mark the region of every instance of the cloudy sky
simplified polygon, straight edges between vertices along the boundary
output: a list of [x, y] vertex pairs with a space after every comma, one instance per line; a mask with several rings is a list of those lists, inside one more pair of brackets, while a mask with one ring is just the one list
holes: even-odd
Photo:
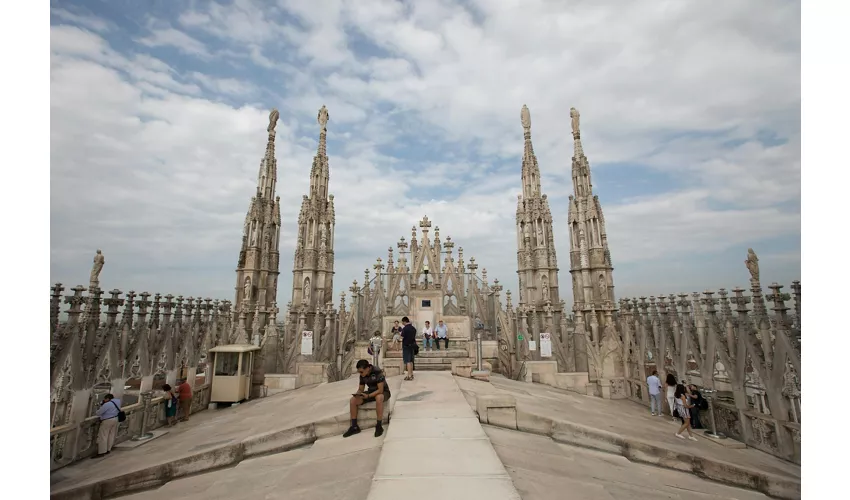
[[[748, 246], [759, 254], [763, 281], [789, 284], [800, 277], [800, 6], [791, 0], [734, 2], [484, 0], [403, 2], [374, 0], [182, 1], [51, 1], [51, 281], [86, 285], [95, 249], [102, 248], [107, 260], [100, 281], [105, 288], [232, 298], [242, 226], [264, 149], [269, 108], [279, 108], [277, 150], [283, 226], [280, 295], [289, 298], [294, 228], [318, 138], [317, 109], [326, 104], [330, 114], [328, 151], [337, 218], [336, 295], [387, 252], [425, 214], [494, 277], [516, 292], [514, 219], [523, 145], [520, 110], [524, 103], [531, 109], [533, 140], [553, 212], [562, 283], [568, 284], [567, 196], [572, 192], [570, 177], [571, 142], [568, 110], [572, 105], [581, 111], [583, 144], [605, 214], [618, 295], [673, 293], [745, 285], [749, 276], [743, 264]], [[569, 285], [561, 293], [571, 301]]]

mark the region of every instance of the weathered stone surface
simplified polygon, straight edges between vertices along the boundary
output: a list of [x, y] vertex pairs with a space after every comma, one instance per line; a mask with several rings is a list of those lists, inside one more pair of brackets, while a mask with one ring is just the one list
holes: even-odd
[[475, 396], [475, 400], [468, 399], [471, 407], [481, 396], [508, 395], [516, 399], [518, 428], [549, 436], [561, 443], [617, 454], [637, 462], [648, 463], [669, 469], [692, 472], [703, 477], [760, 491], [778, 498], [800, 498], [800, 471], [799, 467], [756, 450], [722, 448], [698, 436], [698, 442], [683, 441], [674, 437], [675, 428], [669, 424], [667, 419], [650, 416], [642, 406], [629, 401], [605, 400], [580, 395], [543, 386], [494, 377], [488, 385], [461, 378], [455, 379], [461, 389]]

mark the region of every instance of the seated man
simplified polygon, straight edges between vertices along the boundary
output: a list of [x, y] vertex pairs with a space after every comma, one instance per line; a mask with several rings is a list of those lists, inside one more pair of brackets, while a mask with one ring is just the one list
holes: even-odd
[[382, 420], [384, 403], [389, 400], [391, 393], [382, 370], [370, 364], [367, 360], [361, 359], [356, 363], [356, 368], [360, 376], [358, 392], [350, 398], [350, 408], [351, 426], [343, 435], [344, 439], [361, 432], [357, 422], [358, 407], [363, 404], [374, 401], [376, 405], [377, 422], [374, 435], [379, 438], [383, 433]]

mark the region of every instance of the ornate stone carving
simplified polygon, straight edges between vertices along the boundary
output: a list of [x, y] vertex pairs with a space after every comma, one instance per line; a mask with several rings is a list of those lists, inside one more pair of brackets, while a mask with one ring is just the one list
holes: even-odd
[[322, 130], [326, 129], [329, 118], [329, 114], [327, 109], [325, 105], [323, 105], [318, 112], [317, 121], [320, 126]]
[[279, 118], [280, 114], [278, 110], [273, 108], [270, 113], [269, 118], [269, 124], [267, 130], [270, 133], [274, 132], [277, 122]]
[[523, 129], [530, 129], [531, 125], [530, 111], [526, 105], [523, 105], [521, 112], [521, 121]]
[[571, 125], [572, 133], [575, 137], [580, 135], [580, 114], [576, 108], [572, 107], [570, 110]]
[[94, 257], [93, 262], [93, 266], [90, 275], [90, 281], [91, 287], [98, 286], [99, 282], [99, 276], [105, 263], [105, 259], [100, 249], [98, 249]]
[[746, 261], [745, 259], [745, 264], [751, 276], [751, 280], [755, 282], [759, 282], [759, 271], [758, 258], [752, 248], [748, 248], [748, 255]]

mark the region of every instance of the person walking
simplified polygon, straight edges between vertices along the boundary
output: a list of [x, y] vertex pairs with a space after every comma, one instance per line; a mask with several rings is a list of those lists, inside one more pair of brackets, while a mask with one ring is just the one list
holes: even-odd
[[665, 380], [666, 388], [666, 397], [668, 404], [672, 420], [675, 423], [677, 420], [673, 414], [675, 407], [675, 393], [677, 382], [675, 376], [669, 373], [668, 373]]
[[647, 385], [650, 398], [651, 416], [662, 416], [662, 404], [661, 393], [662, 387], [657, 370], [654, 370], [651, 375], [647, 379]]
[[168, 426], [174, 426], [176, 422], [176, 417], [178, 406], [178, 401], [179, 401], [177, 393], [169, 384], [164, 384], [162, 388], [165, 393], [163, 397], [166, 401], [165, 406], [165, 414]]
[[447, 334], [448, 330], [442, 319], [440, 319], [437, 326], [435, 327], [436, 341], [436, 346], [437, 350], [440, 350], [440, 340], [444, 341], [444, 346], [447, 351], [448, 349], [449, 340]]
[[697, 441], [691, 431], [690, 416], [689, 409], [694, 407], [688, 403], [686, 387], [682, 384], [678, 384], [675, 388], [674, 394], [675, 402], [675, 412], [682, 421], [682, 425], [674, 435], [679, 438], [685, 439], [685, 436], [681, 433], [687, 429], [689, 439], [693, 441]]
[[116, 398], [111, 394], [106, 394], [96, 412], [96, 416], [100, 417], [100, 423], [97, 437], [98, 453], [90, 458], [94, 459], [102, 457], [109, 453], [113, 447], [117, 433], [119, 421], [119, 413], [121, 413], [121, 403], [120, 399]]
[[179, 401], [179, 408], [182, 415], [179, 421], [188, 421], [191, 412], [192, 394], [192, 388], [185, 377], [178, 386], [177, 390]]
[[434, 341], [434, 333], [429, 321], [425, 321], [425, 325], [423, 331], [423, 349], [432, 350]]
[[414, 379], [413, 370], [413, 366], [417, 347], [416, 342], [416, 328], [410, 323], [409, 318], [406, 316], [401, 319], [403, 325], [401, 334], [402, 338], [403, 361], [407, 371], [407, 376], [403, 379], [408, 381]]

